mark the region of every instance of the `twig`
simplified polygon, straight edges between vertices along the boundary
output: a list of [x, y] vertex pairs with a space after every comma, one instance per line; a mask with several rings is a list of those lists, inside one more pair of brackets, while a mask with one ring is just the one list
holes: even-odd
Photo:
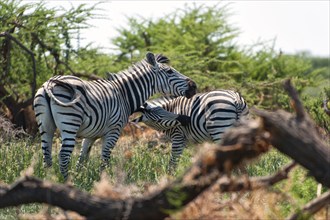
[[292, 162], [279, 171], [275, 174], [270, 176], [262, 177], [258, 177], [246, 178], [242, 177], [236, 180], [228, 179], [230, 178], [222, 177], [218, 182], [218, 186], [221, 192], [229, 192], [246, 191], [258, 189], [270, 186], [275, 184], [283, 180], [288, 178], [288, 173], [295, 167], [296, 163]]
[[90, 75], [82, 73], [75, 72], [69, 65], [69, 64], [65, 62], [60, 59], [60, 54], [58, 50], [56, 50], [42, 41], [36, 33], [32, 33], [32, 35], [34, 38], [36, 40], [43, 50], [45, 50], [49, 51], [54, 58], [56, 63], [55, 71], [57, 71], [58, 66], [60, 65], [64, 65], [69, 72], [73, 75], [80, 77], [85, 77], [91, 80], [95, 80], [102, 79], [102, 78], [97, 76], [93, 74]]
[[316, 198], [310, 202], [305, 205], [302, 209], [302, 210], [294, 214], [288, 218], [286, 219], [288, 220], [292, 220], [299, 219], [306, 215], [312, 215], [319, 211], [322, 208], [328, 204], [330, 204], [330, 190], [319, 197]]
[[314, 176], [317, 181], [325, 186], [330, 187], [330, 148], [322, 139], [316, 129], [314, 123], [311, 119], [305, 112], [301, 102], [299, 99], [297, 91], [294, 89], [289, 80], [284, 83], [285, 88], [292, 100], [292, 103], [296, 112], [296, 117], [292, 117], [292, 115], [282, 110], [279, 110], [275, 112], [269, 112], [255, 109], [251, 109], [256, 115], [261, 117], [263, 121], [263, 128], [271, 134], [270, 142], [273, 146], [283, 153], [289, 156], [308, 170], [312, 176]]
[[291, 83], [291, 80], [289, 79], [284, 81], [284, 88], [287, 92], [291, 98], [292, 100], [292, 105], [296, 113], [297, 120], [303, 120], [305, 117], [306, 113], [305, 113], [303, 105], [300, 100], [299, 97], [298, 93], [294, 88]]
[[0, 37], [6, 37], [11, 40], [15, 42], [17, 44], [31, 56], [32, 60], [33, 78], [32, 86], [31, 90], [32, 94], [32, 98], [34, 97], [36, 89], [36, 63], [34, 55], [34, 53], [26, 47], [18, 40], [9, 33], [7, 32], [1, 32], [0, 35]]

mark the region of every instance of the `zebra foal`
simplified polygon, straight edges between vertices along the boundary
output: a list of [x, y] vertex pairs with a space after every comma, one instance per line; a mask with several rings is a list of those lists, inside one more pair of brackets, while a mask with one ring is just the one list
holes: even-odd
[[[62, 142], [59, 158], [60, 171], [65, 181], [68, 176], [68, 167], [73, 149], [76, 141], [76, 137], [84, 137], [82, 151], [89, 151], [92, 145], [97, 138], [102, 138], [102, 168], [108, 163], [111, 152], [117, 141], [122, 129], [128, 121], [129, 116], [137, 109], [152, 95], [156, 93], [169, 94], [180, 96], [192, 97], [196, 92], [196, 84], [191, 80], [177, 71], [169, 65], [169, 59], [162, 55], [155, 55], [151, 53], [147, 53], [145, 59], [125, 70], [111, 76], [109, 80], [105, 79], [101, 80], [85, 81], [79, 78], [72, 76], [55, 76], [46, 81], [37, 92], [34, 99], [34, 109], [41, 137], [44, 162], [47, 167], [52, 165], [52, 141], [56, 127], [60, 131]], [[80, 158], [80, 163], [83, 159], [84, 158]]]
[[[207, 141], [220, 142], [224, 132], [242, 117], [248, 115], [248, 107], [244, 99], [239, 93], [229, 90], [218, 90], [209, 92], [196, 94], [193, 98], [189, 99], [182, 97], [173, 98], [165, 97], [153, 100], [147, 102], [147, 106], [151, 104], [163, 108], [162, 110], [152, 111], [156, 108], [151, 108], [147, 111], [142, 109], [138, 110], [143, 114], [139, 117], [131, 121], [134, 122], [142, 122], [156, 130], [164, 132], [171, 140], [172, 144], [171, 156], [169, 169], [174, 170], [183, 151], [188, 141], [194, 143], [201, 143]], [[185, 115], [190, 117], [190, 121], [185, 126], [165, 123], [161, 120], [155, 120], [153, 115], [158, 114], [158, 116], [163, 115], [161, 118], [173, 113], [180, 115]]]

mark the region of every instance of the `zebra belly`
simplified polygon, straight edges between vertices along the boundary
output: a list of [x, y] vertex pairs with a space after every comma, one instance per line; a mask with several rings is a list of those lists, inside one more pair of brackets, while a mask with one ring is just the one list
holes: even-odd
[[102, 126], [96, 126], [87, 116], [87, 118], [81, 126], [77, 133], [77, 137], [85, 138], [89, 137], [90, 138], [99, 138], [104, 136], [109, 132], [110, 128], [109, 124], [106, 123]]
[[91, 128], [86, 128], [88, 129], [82, 129], [77, 132], [77, 137], [82, 138], [99, 138], [104, 136], [107, 132], [104, 130], [100, 130], [96, 131]]
[[207, 141], [211, 141], [212, 140], [210, 135], [208, 134], [207, 130], [203, 127], [198, 129], [194, 128], [190, 125], [189, 126], [183, 127], [182, 131], [187, 141], [191, 143], [202, 143]]

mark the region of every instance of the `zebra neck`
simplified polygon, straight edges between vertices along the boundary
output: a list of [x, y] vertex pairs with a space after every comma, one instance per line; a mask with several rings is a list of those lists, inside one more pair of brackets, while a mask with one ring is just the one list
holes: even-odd
[[120, 72], [114, 76], [112, 76], [117, 87], [121, 92], [123, 98], [127, 105], [130, 110], [131, 114], [136, 110], [151, 96], [155, 93], [155, 73], [149, 68], [145, 66], [141, 67], [137, 66], [132, 66], [131, 68], [125, 71]]

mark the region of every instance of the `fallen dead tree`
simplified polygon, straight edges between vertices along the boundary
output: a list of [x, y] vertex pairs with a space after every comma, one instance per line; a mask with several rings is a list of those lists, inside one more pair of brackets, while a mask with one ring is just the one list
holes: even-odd
[[289, 81], [285, 81], [284, 87], [292, 99], [292, 105], [297, 115], [293, 115], [282, 110], [274, 112], [269, 112], [258, 110], [254, 110], [255, 113], [262, 118], [264, 130], [268, 131], [271, 135], [270, 140], [271, 144], [283, 153], [289, 156], [309, 171], [310, 175], [314, 176], [317, 181], [330, 189], [330, 147], [325, 144], [322, 140], [316, 129], [316, 125], [310, 118], [305, 111], [296, 91], [292, 86]]
[[[47, 181], [43, 181], [27, 176], [18, 181], [13, 185], [0, 188], [0, 208], [35, 202], [44, 203], [60, 207], [65, 210], [71, 210], [76, 212], [91, 219], [103, 219], [107, 218], [114, 219], [161, 219], [167, 217], [172, 212], [179, 209], [194, 199], [201, 193], [216, 182], [223, 174], [227, 173], [244, 159], [253, 158], [268, 150], [270, 146], [267, 142], [267, 134], [264, 138], [264, 133], [258, 127], [258, 123], [253, 123], [238, 127], [241, 132], [233, 133], [228, 139], [229, 143], [226, 147], [222, 148], [215, 147], [197, 161], [183, 176], [159, 191], [142, 198], [121, 199], [103, 198], [97, 197], [68, 186], [59, 184], [54, 184]], [[234, 133], [238, 136], [234, 139]], [[250, 136], [246, 134], [254, 134]]]
[[[27, 176], [22, 178], [12, 185], [6, 185], [0, 186], [0, 208], [36, 202], [49, 204], [67, 210], [74, 211], [90, 219], [163, 219], [191, 202], [207, 189], [216, 184], [222, 192], [249, 190], [269, 186], [287, 177], [287, 173], [295, 164], [291, 164], [273, 176], [247, 179], [237, 179], [227, 178], [232, 169], [248, 159], [252, 159], [268, 151], [272, 145], [292, 158], [298, 163], [310, 171], [310, 175], [314, 176], [316, 180], [325, 186], [330, 187], [329, 172], [330, 163], [329, 146], [322, 142], [314, 128], [313, 124], [306, 114], [294, 90], [288, 80], [286, 88], [295, 106], [296, 116], [282, 111], [272, 112], [267, 112], [259, 110], [253, 110], [261, 119], [248, 121], [230, 130], [225, 136], [221, 147], [215, 146], [202, 155], [183, 175], [168, 185], [157, 191], [141, 197], [134, 197], [122, 199], [109, 197], [105, 198], [83, 192], [67, 185], [57, 184]], [[313, 214], [325, 205], [329, 199], [329, 195], [325, 194], [322, 200], [315, 201], [311, 208], [305, 208], [306, 212]]]

